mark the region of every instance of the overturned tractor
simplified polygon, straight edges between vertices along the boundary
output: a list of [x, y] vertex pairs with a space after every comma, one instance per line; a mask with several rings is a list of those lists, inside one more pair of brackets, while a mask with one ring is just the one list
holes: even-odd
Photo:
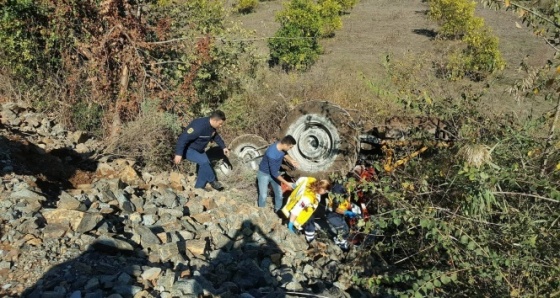
[[[354, 120], [348, 111], [327, 101], [309, 101], [297, 106], [284, 117], [281, 123], [280, 138], [285, 135], [292, 135], [296, 140], [297, 144], [287, 153], [300, 164], [299, 169], [294, 169], [286, 166], [285, 170], [291, 177], [304, 176], [327, 176], [333, 173], [345, 173], [351, 170], [358, 164], [369, 163], [381, 159], [383, 168], [386, 172], [392, 172], [396, 168], [425, 151], [431, 147], [445, 147], [449, 145], [452, 134], [444, 123], [438, 119], [427, 117], [393, 117], [381, 124], [365, 130]], [[215, 168], [218, 174], [229, 175], [234, 167], [243, 167], [257, 171], [258, 165], [269, 143], [260, 136], [248, 134], [236, 138], [230, 143], [231, 154], [229, 159], [221, 159], [217, 161]]]

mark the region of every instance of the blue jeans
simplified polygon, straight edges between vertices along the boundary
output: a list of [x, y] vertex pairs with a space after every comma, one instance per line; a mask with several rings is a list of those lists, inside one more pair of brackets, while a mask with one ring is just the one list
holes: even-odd
[[197, 164], [198, 166], [197, 174], [197, 178], [195, 184], [195, 188], [204, 188], [208, 182], [214, 182], [216, 179], [216, 177], [209, 160], [205, 152], [201, 153], [197, 151], [192, 149], [188, 149], [186, 153], [186, 159]]
[[274, 194], [274, 207], [275, 213], [282, 208], [282, 199], [283, 201], [280, 183], [277, 179], [268, 174], [258, 170], [257, 176], [258, 192], [258, 207], [265, 207], [266, 203], [266, 199], [268, 194], [268, 185], [271, 184]]

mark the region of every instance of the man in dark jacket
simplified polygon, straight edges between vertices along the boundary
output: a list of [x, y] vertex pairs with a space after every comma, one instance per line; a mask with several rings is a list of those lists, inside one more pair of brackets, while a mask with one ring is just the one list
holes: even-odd
[[216, 130], [222, 126], [226, 119], [224, 112], [216, 109], [209, 117], [205, 117], [194, 119], [185, 129], [179, 137], [175, 150], [174, 164], [178, 164], [184, 158], [198, 165], [197, 179], [195, 183], [195, 188], [204, 188], [209, 182], [211, 187], [219, 191], [225, 189], [217, 180], [205, 150], [208, 143], [213, 139], [223, 151], [226, 156], [229, 156], [229, 151], [224, 142]]
[[296, 168], [300, 165], [296, 161], [286, 154], [296, 143], [296, 141], [291, 135], [287, 135], [281, 139], [281, 140], [270, 145], [265, 152], [263, 157], [259, 165], [259, 170], [257, 174], [258, 196], [258, 207], [265, 207], [268, 190], [268, 186], [271, 185], [274, 193], [274, 211], [277, 212], [282, 208], [282, 200], [281, 183], [286, 184], [289, 190], [293, 189], [292, 184], [283, 178], [279, 171], [283, 160], [285, 160]]

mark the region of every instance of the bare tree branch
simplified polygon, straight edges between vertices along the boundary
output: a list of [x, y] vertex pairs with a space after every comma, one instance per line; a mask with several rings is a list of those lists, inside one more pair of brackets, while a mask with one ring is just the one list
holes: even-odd
[[509, 192], [491, 192], [494, 194], [513, 195], [520, 196], [524, 196], [531, 197], [547, 201], [556, 203], [560, 203], [560, 201], [545, 197], [537, 195], [529, 194], [525, 193]]

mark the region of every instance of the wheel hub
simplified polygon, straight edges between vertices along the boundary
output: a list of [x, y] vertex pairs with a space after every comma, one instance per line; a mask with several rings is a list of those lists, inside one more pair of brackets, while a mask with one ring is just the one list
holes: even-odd
[[243, 164], [245, 164], [254, 170], [258, 170], [258, 166], [259, 166], [257, 161], [255, 158], [259, 156], [259, 152], [253, 147], [248, 147], [250, 146], [246, 147], [243, 147], [238, 154]]
[[310, 114], [301, 118], [290, 126], [287, 133], [290, 134], [296, 139], [296, 144], [289, 152], [292, 157], [299, 163], [302, 170], [309, 171], [316, 171], [330, 166], [335, 159], [339, 149], [340, 139], [336, 129], [328, 118], [321, 115], [314, 114]]
[[332, 142], [331, 137], [328, 132], [320, 127], [313, 127], [304, 131], [298, 139], [297, 142], [299, 144], [298, 149], [301, 155], [307, 159], [314, 161], [319, 161], [322, 159], [327, 158], [332, 148]]

